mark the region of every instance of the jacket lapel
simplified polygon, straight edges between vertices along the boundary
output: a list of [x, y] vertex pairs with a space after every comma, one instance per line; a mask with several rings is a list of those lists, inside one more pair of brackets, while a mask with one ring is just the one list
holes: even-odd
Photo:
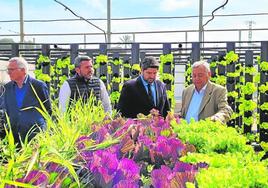
[[12, 88], [12, 92], [10, 92], [10, 99], [13, 99], [9, 101], [11, 102], [9, 103], [11, 103], [16, 106], [18, 105], [16, 98], [16, 94], [15, 83], [11, 83], [13, 84], [11, 90]]
[[155, 83], [156, 91], [156, 106], [158, 107], [160, 104], [160, 95], [162, 94], [160, 84], [156, 79]]
[[31, 80], [30, 76], [28, 76], [27, 80], [25, 84], [26, 84], [26, 89], [24, 98], [22, 104], [22, 108], [29, 107], [28, 101], [29, 102], [32, 96], [31, 93], [32, 89], [30, 85], [32, 83]]
[[189, 89], [188, 92], [185, 93], [185, 108], [186, 106], [185, 111], [183, 114], [185, 114], [185, 117], [188, 110], [190, 103], [191, 100], [194, 92], [195, 87], [194, 86], [193, 84]]
[[141, 96], [141, 98], [144, 102], [144, 104], [149, 104], [151, 103], [148, 95], [144, 86], [140, 77], [138, 77], [136, 81], [136, 83], [139, 93]]
[[203, 97], [199, 110], [199, 114], [200, 114], [210, 99], [211, 97], [212, 89], [212, 85], [209, 81], [207, 84], [207, 86], [204, 97]]

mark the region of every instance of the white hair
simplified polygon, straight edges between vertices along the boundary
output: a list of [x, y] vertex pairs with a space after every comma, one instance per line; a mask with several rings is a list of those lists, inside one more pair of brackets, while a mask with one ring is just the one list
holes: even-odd
[[194, 68], [198, 68], [196, 67], [202, 66], [206, 68], [207, 72], [212, 72], [210, 70], [210, 66], [208, 62], [206, 61], [203, 60], [199, 61], [194, 62], [193, 66], [192, 64], [192, 70]]
[[16, 64], [17, 64], [19, 68], [24, 68], [27, 75], [28, 71], [28, 62], [22, 57], [14, 57], [10, 59], [9, 62], [16, 62]]

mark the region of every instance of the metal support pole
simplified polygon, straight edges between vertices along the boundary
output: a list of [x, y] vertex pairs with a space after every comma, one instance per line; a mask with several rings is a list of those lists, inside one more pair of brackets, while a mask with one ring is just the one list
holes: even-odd
[[23, 12], [23, 0], [19, 0], [19, 6], [20, 20], [20, 42], [23, 43], [24, 41], [24, 27]]
[[84, 35], [84, 49], [86, 49], [86, 44], [87, 40], [86, 42], [87, 37], [85, 33]]
[[107, 36], [108, 42], [107, 40], [108, 44], [108, 49], [110, 46], [109, 42], [110, 44], [111, 42], [111, 5], [110, 1], [112, 0], [107, 0]]
[[132, 34], [133, 37], [132, 42], [135, 43], [135, 33]]
[[240, 33], [238, 33], [239, 41], [239, 50], [240, 50], [242, 38], [242, 31], [241, 30], [237, 31]]
[[202, 43], [203, 41], [203, 0], [199, 0], [199, 42]]

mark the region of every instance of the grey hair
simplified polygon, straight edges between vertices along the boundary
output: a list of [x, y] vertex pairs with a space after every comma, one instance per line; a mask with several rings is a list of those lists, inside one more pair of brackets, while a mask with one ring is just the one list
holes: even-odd
[[206, 68], [207, 72], [211, 72], [209, 63], [206, 61], [203, 60], [199, 61], [194, 62], [193, 66], [192, 64], [192, 69], [195, 68], [200, 67], [198, 66], [202, 66]]
[[15, 57], [11, 58], [8, 62], [16, 62], [16, 64], [17, 64], [19, 68], [24, 68], [26, 73], [28, 73], [28, 62], [22, 57]]
[[80, 67], [82, 61], [89, 60], [87, 61], [92, 61], [93, 64], [93, 62], [92, 58], [88, 57], [90, 56], [82, 55], [84, 56], [80, 55], [76, 57], [74, 61], [75, 68]]

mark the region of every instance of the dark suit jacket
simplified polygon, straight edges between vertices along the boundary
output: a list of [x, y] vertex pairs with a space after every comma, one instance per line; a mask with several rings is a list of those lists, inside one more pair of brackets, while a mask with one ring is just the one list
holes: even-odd
[[158, 80], [155, 81], [156, 89], [157, 102], [156, 107], [151, 103], [148, 95], [140, 77], [137, 77], [137, 78], [127, 81], [124, 85], [122, 89], [118, 105], [118, 109], [122, 114], [122, 116], [129, 118], [136, 118], [137, 114], [141, 113], [145, 115], [147, 115], [151, 112], [149, 111], [154, 108], [158, 110], [160, 114], [164, 117], [166, 117], [167, 113], [170, 109], [170, 106], [167, 97], [165, 84], [162, 82]]
[[[40, 104], [35, 95], [30, 84], [32, 84], [38, 96], [43, 103], [47, 111], [51, 114], [51, 104], [49, 98], [48, 88], [44, 82], [34, 79], [29, 76], [25, 84], [26, 88], [26, 93], [23, 101], [22, 108], [18, 108], [17, 105], [15, 89], [15, 84], [13, 80], [9, 82], [5, 85], [4, 102], [4, 108], [6, 111], [10, 120], [11, 126], [15, 141], [19, 143], [19, 134], [23, 141], [27, 133], [35, 124], [43, 129], [47, 126], [45, 120], [41, 114], [34, 108], [23, 110], [24, 108], [31, 107], [37, 107], [42, 109]], [[30, 139], [36, 134], [29, 135], [29, 139]]]

